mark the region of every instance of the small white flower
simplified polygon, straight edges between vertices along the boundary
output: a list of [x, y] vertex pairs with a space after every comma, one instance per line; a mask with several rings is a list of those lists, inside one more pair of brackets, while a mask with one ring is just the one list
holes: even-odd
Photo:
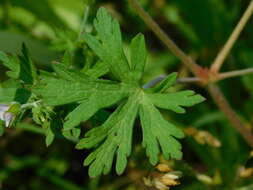
[[4, 104], [0, 104], [0, 120], [4, 121], [5, 123], [5, 127], [9, 127], [10, 124], [14, 116], [12, 113], [8, 112], [8, 111], [10, 107], [9, 105]]

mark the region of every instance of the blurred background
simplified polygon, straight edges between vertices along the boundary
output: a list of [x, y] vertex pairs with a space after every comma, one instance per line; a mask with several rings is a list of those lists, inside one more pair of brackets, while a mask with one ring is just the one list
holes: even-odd
[[[32, 58], [38, 67], [50, 70], [50, 62], [60, 60], [65, 51], [70, 52], [77, 68], [82, 67], [86, 58], [82, 48], [82, 43], [78, 43], [81, 32], [92, 32], [92, 22], [100, 5], [106, 7], [113, 16], [118, 19], [121, 25], [125, 46], [127, 47], [131, 38], [140, 32], [144, 34], [149, 52], [148, 63], [145, 72], [144, 83], [158, 76], [172, 72], [179, 72], [179, 77], [187, 77], [191, 74], [180, 62], [177, 58], [170, 53], [136, 14], [131, 8], [126, 0], [85, 0], [41, 0], [37, 1], [27, 0], [0, 0], [0, 50], [10, 54], [20, 54], [22, 43], [25, 43], [29, 50]], [[117, 176], [113, 170], [110, 175], [92, 179], [88, 177], [87, 168], [82, 166], [82, 162], [88, 151], [74, 150], [74, 143], [62, 138], [56, 138], [52, 145], [46, 148], [43, 128], [35, 127], [28, 120], [15, 129], [8, 129], [4, 136], [0, 138], [0, 190], [137, 190], [156, 189], [155, 185], [148, 186], [149, 182], [153, 183], [157, 176], [164, 174], [150, 165], [141, 144], [141, 133], [135, 133], [134, 148], [129, 160], [128, 168], [122, 176]], [[168, 112], [164, 112], [165, 116], [184, 129], [187, 135], [182, 141], [184, 157], [182, 161], [166, 161], [161, 158], [161, 162], [178, 171], [182, 172], [181, 184], [171, 188], [177, 190], [217, 190], [253, 190], [253, 154], [248, 146], [215, 105], [209, 95], [195, 84], [177, 85], [177, 89], [185, 88], [192, 89], [206, 97], [207, 101], [190, 109], [183, 115]], [[190, 55], [201, 65], [205, 67], [209, 66], [233, 29], [249, 3], [249, 0], [140, 0], [141, 4], [178, 45]], [[253, 75], [249, 75], [238, 78], [227, 79], [219, 83], [226, 97], [246, 125], [252, 128], [253, 116]], [[253, 19], [251, 19], [245, 28], [224, 65], [221, 71], [229, 71], [253, 67]], [[0, 63], [0, 82], [6, 80], [5, 69]]]

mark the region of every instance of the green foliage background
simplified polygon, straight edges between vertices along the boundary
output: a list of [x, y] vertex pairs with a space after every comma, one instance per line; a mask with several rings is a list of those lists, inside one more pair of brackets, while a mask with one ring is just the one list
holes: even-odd
[[[123, 33], [124, 45], [128, 46], [130, 39], [140, 32], [144, 34], [149, 53], [144, 82], [148, 82], [157, 76], [177, 71], [183, 77], [190, 75], [176, 58], [171, 54], [165, 48], [128, 5], [127, 1], [112, 0], [90, 1], [74, 0], [70, 1], [62, 0], [42, 0], [38, 1], [24, 0], [0, 0], [0, 50], [12, 54], [20, 54], [23, 42], [27, 46], [32, 58], [38, 67], [51, 71], [51, 61], [59, 61], [65, 49], [71, 54], [76, 68], [84, 69], [84, 60], [90, 59], [81, 49], [83, 43], [79, 43], [80, 31], [90, 32], [92, 28], [92, 22], [98, 8], [102, 6], [106, 7], [120, 23]], [[47, 189], [52, 190], [64, 189], [69, 190], [98, 190], [102, 189], [115, 190], [128, 189], [126, 190], [148, 189], [140, 184], [143, 180], [134, 174], [140, 174], [154, 170], [146, 158], [144, 150], [140, 148], [141, 132], [136, 129], [134, 140], [135, 147], [129, 161], [129, 169], [121, 176], [117, 176], [113, 173], [106, 176], [90, 179], [87, 174], [87, 168], [82, 166], [83, 158], [87, 156], [90, 151], [76, 150], [73, 143], [64, 139], [60, 136], [47, 148], [44, 141], [45, 130], [35, 126], [25, 118], [15, 129], [8, 129], [4, 136], [0, 138], [0, 189], [7, 190]], [[198, 143], [190, 136], [181, 141], [183, 145], [183, 160], [175, 162], [175, 168], [185, 173], [179, 186], [172, 189], [194, 190], [211, 189], [224, 190], [228, 189], [245, 190], [253, 188], [252, 178], [242, 179], [238, 177], [238, 167], [244, 165], [250, 167], [252, 162], [249, 158], [250, 149], [244, 141], [214, 104], [207, 93], [194, 84], [176, 85], [177, 90], [185, 88], [192, 89], [206, 97], [207, 101], [187, 110], [187, 114], [180, 115], [164, 111], [165, 118], [173, 118], [173, 122], [183, 128], [193, 127], [199, 129], [208, 131], [214, 136], [221, 141], [222, 147], [216, 148]], [[244, 0], [140, 0], [141, 4], [173, 39], [183, 49], [193, 57], [203, 66], [209, 66], [233, 29], [249, 2]], [[219, 83], [227, 98], [244, 122], [250, 126], [253, 121], [253, 75], [229, 79]], [[240, 37], [223, 67], [224, 71], [234, 70], [253, 67], [253, 41], [252, 28], [253, 20], [251, 19]], [[218, 171], [221, 179], [218, 184], [205, 184], [195, 177], [195, 173], [203, 173], [213, 177]], [[88, 128], [95, 123], [100, 123], [108, 116], [103, 112], [99, 112], [90, 123], [83, 124]], [[5, 68], [0, 65], [0, 81], [6, 80]], [[83, 18], [88, 4], [90, 8], [87, 22], [83, 25]]]

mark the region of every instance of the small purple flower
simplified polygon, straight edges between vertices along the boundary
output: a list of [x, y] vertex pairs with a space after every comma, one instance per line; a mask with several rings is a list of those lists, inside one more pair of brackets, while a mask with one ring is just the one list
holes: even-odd
[[10, 105], [2, 104], [0, 104], [0, 120], [4, 121], [5, 123], [5, 127], [9, 127], [9, 126], [11, 122], [14, 117], [14, 115], [12, 113], [8, 112], [8, 111], [10, 107]]

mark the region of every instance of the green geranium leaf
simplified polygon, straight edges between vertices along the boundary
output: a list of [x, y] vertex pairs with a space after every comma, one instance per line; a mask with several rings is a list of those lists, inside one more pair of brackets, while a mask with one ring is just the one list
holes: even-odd
[[95, 150], [84, 160], [84, 165], [89, 165], [89, 175], [93, 177], [108, 173], [111, 169], [115, 154], [116, 156], [116, 171], [119, 175], [123, 173], [127, 164], [127, 158], [131, 153], [133, 129], [136, 118], [140, 117], [143, 134], [143, 145], [152, 164], [158, 163], [158, 156], [161, 152], [166, 159], [173, 158], [180, 159], [182, 155], [181, 146], [177, 139], [184, 137], [184, 133], [170, 121], [165, 120], [159, 110], [159, 108], [173, 111], [179, 113], [185, 113], [184, 107], [188, 107], [201, 102], [205, 99], [201, 96], [196, 94], [192, 91], [186, 91], [167, 93], [167, 89], [173, 85], [176, 79], [176, 73], [173, 73], [167, 77], [156, 86], [149, 89], [143, 89], [141, 83], [147, 55], [145, 45], [145, 41], [143, 35], [139, 34], [132, 40], [130, 47], [130, 57], [129, 62], [124, 53], [119, 25], [117, 21], [111, 17], [105, 9], [101, 8], [97, 13], [97, 17], [94, 22], [94, 26], [97, 32], [97, 36], [93, 36], [89, 34], [84, 35], [85, 40], [88, 45], [100, 59], [103, 67], [108, 69], [118, 81], [97, 79], [100, 75], [93, 75], [68, 69], [64, 64], [58, 64], [54, 65], [55, 75], [46, 75], [34, 91], [37, 95], [42, 97], [44, 104], [51, 106], [56, 106], [71, 103], [76, 103], [78, 104], [74, 110], [67, 115], [63, 128], [65, 136], [69, 138], [74, 134], [70, 131], [75, 129], [82, 122], [87, 120], [95, 114], [101, 109], [113, 106], [118, 106], [102, 125], [93, 128], [87, 132], [77, 145], [76, 148], [81, 149], [85, 148], [88, 149], [92, 148]]

